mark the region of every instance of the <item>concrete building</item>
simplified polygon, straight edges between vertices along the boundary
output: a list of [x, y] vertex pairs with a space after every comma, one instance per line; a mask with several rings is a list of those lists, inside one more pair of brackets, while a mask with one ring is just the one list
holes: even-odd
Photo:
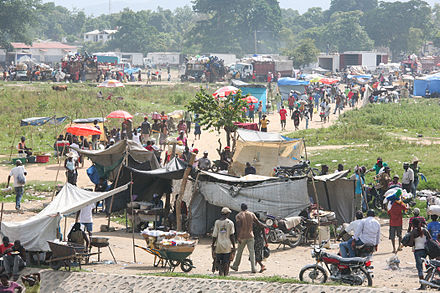
[[84, 34], [84, 42], [95, 42], [93, 43], [102, 42], [104, 43], [112, 39], [113, 36], [112, 35], [118, 31], [116, 30], [106, 30], [98, 31], [100, 30], [96, 30], [85, 33]]
[[369, 70], [375, 70], [380, 63], [388, 64], [388, 53], [381, 52], [367, 51], [346, 51], [348, 52], [330, 54], [322, 53], [318, 56], [318, 66], [324, 69], [326, 69], [334, 72], [343, 70], [348, 67], [353, 66], [362, 66]]
[[11, 62], [18, 63], [22, 57], [26, 59], [30, 58], [36, 62], [47, 63], [55, 63], [60, 62], [65, 55], [70, 52], [77, 53], [77, 47], [65, 44], [58, 42], [34, 42], [31, 46], [24, 43], [12, 42], [13, 51], [6, 53], [6, 61], [9, 65]]

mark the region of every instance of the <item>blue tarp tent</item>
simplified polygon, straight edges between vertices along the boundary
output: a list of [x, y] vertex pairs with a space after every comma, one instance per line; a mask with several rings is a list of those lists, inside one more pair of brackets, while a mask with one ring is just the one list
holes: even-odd
[[[262, 109], [264, 113], [266, 112], [267, 94], [267, 89], [265, 85], [257, 84], [252, 84], [243, 82], [239, 80], [232, 80], [231, 82], [233, 86], [238, 87], [241, 91], [243, 96], [248, 95], [248, 94], [257, 98], [260, 103], [261, 100], [263, 108], [264, 109]], [[257, 109], [257, 104], [256, 107]]]
[[422, 79], [416, 79], [414, 82], [414, 89], [413, 94], [416, 96], [421, 96], [425, 97], [426, 88], [427, 90], [428, 88], [431, 94], [436, 93], [440, 93], [440, 74], [433, 74], [435, 75], [430, 75], [425, 77]]
[[278, 81], [278, 87], [283, 100], [287, 100], [289, 96], [289, 94], [291, 90], [298, 91], [302, 94], [305, 90], [305, 86], [309, 85], [309, 81], [302, 80], [298, 80], [293, 78], [285, 77], [287, 78], [280, 78]]

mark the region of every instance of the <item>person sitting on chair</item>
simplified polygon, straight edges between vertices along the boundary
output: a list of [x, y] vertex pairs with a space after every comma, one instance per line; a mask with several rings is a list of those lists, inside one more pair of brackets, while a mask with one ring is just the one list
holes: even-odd
[[21, 154], [26, 154], [27, 158], [28, 157], [32, 155], [32, 153], [33, 152], [29, 151], [33, 149], [31, 148], [26, 147], [25, 140], [27, 139], [23, 136], [22, 135], [20, 143], [18, 145], [18, 153]]
[[[26, 266], [24, 259], [26, 259], [26, 253], [24, 248], [21, 244], [20, 240], [15, 240], [13, 246], [5, 250], [5, 255], [3, 256], [4, 262], [3, 262], [5, 273], [9, 276], [13, 276], [14, 281], [18, 280], [19, 272], [22, 269]], [[11, 267], [12, 269], [12, 275], [11, 272]]]
[[68, 235], [68, 242], [74, 243], [77, 244], [84, 246], [84, 242], [86, 245], [85, 247], [89, 247], [89, 239], [86, 233], [82, 230], [81, 229], [81, 224], [79, 223], [75, 223], [72, 228]]

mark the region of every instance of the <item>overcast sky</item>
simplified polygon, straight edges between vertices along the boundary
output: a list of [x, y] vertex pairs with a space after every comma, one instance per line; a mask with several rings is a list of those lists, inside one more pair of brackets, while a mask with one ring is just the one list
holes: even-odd
[[[88, 14], [98, 15], [109, 12], [109, 1], [111, 4], [111, 11], [116, 12], [128, 7], [134, 10], [150, 9], [153, 10], [159, 6], [166, 9], [172, 9], [187, 5], [191, 5], [191, 0], [92, 0], [74, 0], [76, 1], [68, 0], [43, 0], [43, 2], [54, 2], [58, 5], [62, 5], [70, 9], [74, 8], [83, 9]], [[329, 6], [331, 0], [279, 0], [281, 8], [292, 8], [300, 11], [301, 13], [306, 11], [309, 7], [321, 7], [326, 10]], [[426, 1], [432, 5], [440, 2], [439, 0], [428, 0]], [[392, 0], [385, 0], [390, 1]]]

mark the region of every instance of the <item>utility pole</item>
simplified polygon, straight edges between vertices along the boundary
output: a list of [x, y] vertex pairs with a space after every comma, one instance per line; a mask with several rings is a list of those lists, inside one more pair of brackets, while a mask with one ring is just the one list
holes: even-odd
[[258, 31], [254, 30], [254, 54], [257, 54], [257, 32]]

